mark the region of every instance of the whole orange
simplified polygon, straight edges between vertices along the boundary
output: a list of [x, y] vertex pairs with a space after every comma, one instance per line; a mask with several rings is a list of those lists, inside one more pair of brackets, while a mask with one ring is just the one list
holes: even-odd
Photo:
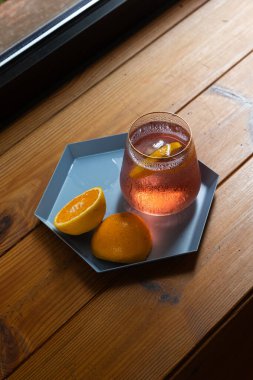
[[126, 212], [114, 214], [106, 218], [99, 226], [94, 233], [91, 242], [92, 249], [95, 256], [100, 259], [123, 263], [130, 263], [145, 260], [152, 248], [152, 242], [149, 230], [144, 221], [138, 216], [132, 213]]

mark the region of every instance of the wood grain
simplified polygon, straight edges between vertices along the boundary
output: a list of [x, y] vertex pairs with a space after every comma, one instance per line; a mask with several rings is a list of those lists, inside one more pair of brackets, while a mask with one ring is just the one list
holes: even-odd
[[[0, 258], [0, 372], [3, 378], [16, 369], [10, 379], [45, 379], [134, 379], [159, 379], [179, 367], [187, 355], [215, 331], [252, 289], [253, 282], [252, 241], [253, 212], [251, 199], [253, 194], [252, 157], [252, 54], [248, 54], [251, 48], [252, 32], [250, 25], [253, 4], [249, 1], [213, 0], [153, 43], [75, 101], [68, 107], [10, 149], [0, 158], [1, 176], [0, 236], [2, 240], [2, 252], [9, 251]], [[42, 225], [38, 227], [33, 212], [65, 143], [126, 130], [133, 116], [155, 109], [180, 110], [192, 126], [199, 157], [221, 175], [221, 180], [198, 253], [118, 273], [98, 276]], [[204, 377], [209, 368], [201, 366], [199, 375]], [[204, 350], [200, 360], [208, 356], [209, 351]], [[213, 82], [230, 68], [230, 72]]]
[[[74, 314], [92, 297], [111, 281], [111, 276], [103, 278], [91, 273], [86, 265], [76, 259], [72, 252], [60, 242], [43, 226], [40, 226], [30, 234], [6, 254], [0, 261], [0, 315], [3, 315], [6, 322], [15, 331], [19, 331], [24, 340], [29, 341], [29, 350], [20, 347], [20, 339], [16, 341], [18, 355], [13, 359], [10, 353], [7, 353], [4, 362], [5, 373], [8, 373], [60, 328], [63, 322], [68, 320]], [[252, 84], [249, 74], [253, 61], [253, 54], [243, 61], [181, 111], [181, 114], [189, 120], [192, 127], [200, 159], [209, 165], [220, 174], [222, 180], [228, 176], [251, 155], [252, 147], [250, 139], [249, 124], [251, 108], [244, 102], [238, 101], [237, 97], [243, 96], [249, 100]], [[213, 229], [210, 233], [215, 241], [220, 240], [220, 231], [223, 231], [223, 220], [217, 219], [217, 228]], [[212, 254], [198, 256], [198, 261], [193, 263], [196, 269], [206, 265]], [[183, 278], [187, 276], [192, 267], [192, 259], [184, 261]], [[213, 240], [209, 239], [205, 243], [206, 251], [213, 252], [214, 247]], [[234, 96], [226, 96], [216, 92], [217, 88], [229, 90]], [[17, 276], [22, 261], [24, 261], [25, 276]], [[72, 293], [68, 296], [68, 288], [64, 289], [63, 282], [71, 284]], [[5, 285], [8, 277], [12, 279], [11, 285], [6, 289]], [[33, 311], [36, 307], [38, 311], [37, 318], [33, 319]], [[21, 303], [24, 292], [27, 303]], [[29, 275], [31, 268], [37, 268], [33, 274]], [[80, 283], [80, 277], [87, 279]], [[172, 299], [178, 296], [172, 292]], [[17, 309], [21, 316], [17, 318]], [[231, 156], [231, 146], [233, 146], [233, 153]], [[50, 273], [50, 281], [46, 282], [48, 277]], [[62, 262], [68, 263], [62, 267]], [[156, 274], [160, 272], [159, 265]], [[75, 275], [80, 271], [82, 275]], [[182, 285], [177, 284], [177, 289]], [[90, 292], [90, 286], [94, 292]]]
[[227, 379], [232, 380], [236, 380], [240, 379], [249, 380], [253, 379], [253, 365], [252, 367], [253, 355], [252, 347], [253, 335], [252, 319], [253, 311], [253, 294], [228, 318], [230, 319], [220, 326], [217, 332], [201, 346], [189, 361], [185, 364], [181, 370], [172, 376], [166, 377], [166, 380], [214, 380], [222, 380]]
[[[252, 250], [253, 238], [252, 231], [253, 215], [250, 200], [253, 195], [252, 159], [219, 188], [199, 254], [173, 260], [167, 265], [135, 269], [119, 276], [111, 286], [92, 302], [87, 305], [19, 368], [9, 379], [32, 378], [38, 374], [44, 378], [62, 379], [79, 378], [91, 379], [98, 378], [110, 379], [114, 378], [131, 379], [138, 375], [138, 379], [158, 379], [164, 376], [228, 313], [253, 286], [253, 273]], [[202, 265], [197, 264], [202, 258]], [[247, 194], [246, 202], [243, 194]]]
[[53, 234], [48, 234], [47, 228], [41, 225], [25, 239], [18, 243], [11, 252], [2, 258], [0, 268], [0, 343], [0, 379], [7, 375], [21, 362], [25, 359], [47, 339], [52, 334], [100, 291], [107, 286], [115, 274], [103, 274], [98, 275]]
[[[84, 112], [63, 112], [55, 117], [0, 157], [0, 169], [1, 173], [0, 192], [2, 202], [0, 206], [1, 223], [0, 244], [0, 253], [4, 252], [30, 231], [38, 223], [33, 214], [35, 209], [59, 158], [64, 148], [67, 143], [125, 131], [134, 119], [138, 107], [136, 103], [136, 110], [128, 107], [122, 108], [122, 104], [118, 103], [117, 107], [114, 107], [113, 99], [108, 98], [108, 105], [101, 105], [99, 113], [92, 111], [92, 105], [95, 101], [100, 102], [100, 98], [104, 98], [104, 93], [94, 93], [94, 89], [85, 94], [86, 108], [90, 102], [91, 111], [86, 110], [86, 119], [84, 119]], [[252, 136], [252, 121], [251, 107], [247, 102], [237, 101], [236, 97], [224, 96], [211, 88], [202, 95], [195, 102], [189, 104], [181, 113], [191, 124], [200, 158], [220, 173], [222, 179], [244, 161], [252, 151], [250, 136]], [[241, 94], [250, 99], [252, 81], [251, 67], [253, 58], [251, 54], [234, 69], [223, 78], [214, 85], [227, 88], [232, 92]], [[154, 109], [163, 109], [164, 98], [158, 97], [156, 83], [151, 87], [153, 91]], [[168, 103], [178, 96], [182, 91], [181, 85], [173, 92], [168, 92], [166, 98]], [[150, 103], [150, 95], [144, 97], [142, 105]], [[191, 81], [185, 83], [186, 91], [191, 92]], [[222, 167], [220, 163], [220, 153], [221, 147], [223, 160]], [[231, 142], [235, 148], [231, 156]], [[112, 87], [116, 83], [112, 74]], [[102, 87], [102, 81], [97, 87]], [[146, 110], [152, 110], [151, 105]], [[120, 113], [114, 111], [119, 108]], [[224, 134], [225, 140], [220, 136]], [[177, 80], [174, 78], [175, 85]], [[184, 83], [180, 84], [184, 87]]]
[[230, 173], [232, 168], [240, 165], [253, 151], [253, 98], [251, 89], [253, 84], [253, 73], [251, 73], [251, 69], [253, 62], [253, 56], [252, 54], [216, 82], [180, 112], [181, 116], [187, 120], [191, 126], [199, 158], [201, 160], [218, 172], [222, 180]]
[[2, 154], [12, 146], [26, 136], [61, 110], [82, 94], [116, 69], [171, 28], [197, 9], [208, 0], [183, 0], [178, 2], [136, 33], [93, 64], [81, 73], [75, 77], [45, 99], [7, 128], [0, 130], [0, 154]]

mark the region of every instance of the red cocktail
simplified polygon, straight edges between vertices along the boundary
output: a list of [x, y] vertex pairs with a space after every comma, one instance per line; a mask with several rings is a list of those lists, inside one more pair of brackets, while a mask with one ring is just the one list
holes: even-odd
[[183, 119], [176, 115], [167, 113], [151, 113], [138, 118], [130, 129], [126, 145], [120, 177], [120, 183], [123, 195], [130, 205], [141, 212], [157, 215], [164, 215], [176, 213], [189, 206], [195, 199], [199, 191], [200, 185], [200, 175], [199, 166], [193, 141], [191, 131], [188, 125]]

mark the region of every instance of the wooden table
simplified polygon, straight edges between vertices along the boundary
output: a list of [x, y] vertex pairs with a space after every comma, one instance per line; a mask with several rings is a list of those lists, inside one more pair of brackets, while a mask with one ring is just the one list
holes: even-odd
[[[12, 379], [161, 379], [236, 379], [249, 380], [253, 378], [252, 322], [253, 308], [253, 219], [252, 204], [253, 196], [252, 155], [253, 133], [253, 2], [249, 0], [185, 0], [176, 4], [126, 40], [0, 132], [1, 166], [1, 214], [0, 227], [1, 247], [0, 270], [0, 375]], [[168, 260], [164, 263], [118, 272], [97, 274], [70, 249], [34, 217], [34, 211], [66, 144], [127, 131], [132, 121], [141, 114], [158, 110], [176, 112], [183, 116], [192, 127], [199, 159], [221, 175], [219, 184], [198, 254]]]

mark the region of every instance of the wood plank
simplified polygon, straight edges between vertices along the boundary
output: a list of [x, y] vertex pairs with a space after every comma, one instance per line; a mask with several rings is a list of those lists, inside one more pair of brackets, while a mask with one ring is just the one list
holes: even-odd
[[2, 154], [15, 144], [53, 116], [82, 94], [116, 69], [160, 36], [197, 9], [208, 0], [183, 0], [178, 2], [136, 33], [127, 39], [89, 67], [64, 85], [45, 99], [7, 128], [0, 130], [0, 154]]
[[128, 379], [135, 378], [138, 373], [138, 379], [156, 379], [168, 374], [187, 353], [195, 347], [244, 296], [253, 286], [253, 271], [252, 250], [253, 240], [252, 229], [253, 217], [251, 201], [253, 194], [253, 160], [252, 159], [218, 189], [212, 211], [201, 248], [198, 255], [190, 255], [173, 260], [166, 266], [160, 265], [128, 271], [118, 277], [114, 284], [84, 308], [50, 339], [13, 374], [9, 379], [33, 378], [36, 374], [44, 378], [67, 379], [72, 377], [90, 379], [98, 378], [109, 379], [117, 378]]
[[251, 295], [248, 300], [241, 305], [239, 309], [234, 312], [228, 321], [227, 320], [209, 340], [202, 345], [190, 360], [185, 364], [183, 368], [174, 375], [166, 378], [168, 380], [214, 380], [222, 380], [227, 379], [232, 380], [236, 380], [240, 379], [249, 380], [253, 378], [253, 365], [252, 367], [253, 355], [252, 347], [253, 335], [252, 319], [253, 311], [253, 295]]
[[[230, 173], [232, 168], [240, 165], [253, 151], [253, 98], [251, 89], [253, 84], [253, 73], [251, 73], [251, 68], [253, 64], [253, 53], [216, 82], [186, 107], [180, 111], [180, 115], [188, 121], [192, 128], [199, 159], [204, 161], [208, 165], [218, 172], [222, 180]], [[219, 164], [222, 158], [222, 165]]]
[[[75, 259], [73, 253], [59, 241], [59, 245], [54, 237], [44, 226], [40, 226], [8, 252], [0, 261], [0, 314], [8, 326], [12, 326], [13, 331], [19, 331], [23, 340], [29, 342], [29, 349], [24, 349], [18, 338], [16, 343], [18, 355], [13, 359], [11, 353], [7, 353], [2, 364], [7, 374], [10, 371], [48, 339], [53, 332], [60, 328], [61, 324], [78, 311], [87, 301], [89, 297], [93, 297], [101, 288], [111, 280], [111, 276], [100, 279], [96, 274], [92, 275], [85, 264], [81, 264], [79, 259]], [[251, 151], [249, 132], [247, 127], [250, 116], [250, 108], [236, 99], [218, 94], [210, 88], [182, 110], [182, 114], [190, 118], [198, 148], [200, 158], [218, 172], [223, 180], [227, 176], [250, 155]], [[249, 70], [252, 66], [253, 54], [245, 60], [215, 84], [216, 88], [227, 88], [231, 84], [231, 92], [238, 95], [243, 94], [248, 97], [252, 88], [249, 79]], [[235, 135], [237, 140], [233, 156], [229, 145], [222, 153], [222, 161], [220, 157], [222, 148], [226, 146], [228, 140], [233, 145], [233, 135], [230, 130], [233, 125], [237, 126]], [[68, 298], [68, 289], [64, 289], [63, 282], [64, 278], [71, 279], [72, 295]], [[198, 266], [205, 265], [211, 256], [209, 254], [198, 257]], [[26, 264], [23, 270], [28, 273], [20, 279], [20, 264], [22, 260]], [[211, 232], [215, 239], [218, 241], [221, 225]], [[192, 259], [186, 260], [183, 266], [183, 271], [192, 266]], [[204, 244], [208, 250], [212, 251], [214, 241], [210, 240]], [[6, 289], [7, 277], [12, 279], [11, 285]], [[20, 302], [24, 297], [29, 300], [29, 305]], [[36, 319], [33, 312], [36, 307], [39, 311]], [[80, 283], [80, 277], [88, 279]], [[156, 273], [160, 273], [161, 269], [159, 265]], [[31, 268], [35, 268], [35, 274], [31, 273]], [[49, 277], [50, 281], [45, 283], [44, 279]], [[62, 267], [62, 262], [67, 264]], [[82, 274], [76, 276], [77, 272]], [[175, 261], [171, 264], [175, 266]], [[208, 107], [210, 103], [212, 107]]]
[[[141, 57], [139, 61], [134, 58], [125, 66], [133, 68], [127, 72], [131, 79], [124, 80], [123, 67], [88, 92], [69, 107], [42, 126], [0, 157], [0, 169], [2, 176], [0, 186], [2, 204], [0, 205], [1, 225], [0, 253], [4, 252], [36, 225], [37, 221], [33, 215], [34, 211], [66, 143], [125, 131], [138, 114], [156, 109], [173, 111], [187, 102], [187, 97], [191, 97], [200, 89], [193, 87], [191, 78], [182, 82], [178, 75], [170, 78], [169, 92], [163, 83], [164, 77], [161, 73], [162, 82], [158, 73], [153, 85], [146, 86], [147, 94], [142, 84], [144, 78], [139, 78], [132, 73], [135, 67], [144, 68], [148, 73], [147, 61], [150, 68], [150, 74], [155, 70], [159, 70], [158, 63], [149, 61], [148, 57], [155, 52], [158, 44], [162, 51], [167, 51], [166, 45], [173, 42], [170, 37], [172, 33], [176, 49], [184, 32], [189, 28], [194, 33], [200, 33], [202, 27], [199, 21], [199, 17], [204, 18], [202, 8], [175, 28], [179, 32], [174, 35], [174, 29], [169, 34], [162, 37], [149, 47]], [[219, 150], [222, 146], [223, 155], [227, 157], [228, 166], [232, 171], [232, 163], [234, 168], [248, 156], [250, 150], [248, 133], [245, 129], [247, 124], [252, 126], [249, 121], [250, 115], [250, 108], [247, 102], [236, 102], [236, 97], [223, 97], [216, 91], [211, 91], [200, 103], [201, 109], [187, 107], [186, 117], [193, 127], [201, 160], [210, 162], [214, 169], [219, 168]], [[194, 60], [204, 46], [196, 47], [189, 52], [189, 60], [175, 60], [175, 65], [186, 72], [193, 74], [193, 70], [199, 78], [201, 85], [206, 87], [207, 81], [212, 82], [213, 71], [208, 77], [202, 68], [204, 62], [215, 60], [221, 46], [215, 42], [219, 39], [216, 34], [216, 41], [210, 41], [209, 54], [196, 61], [193, 69], [190, 59]], [[232, 82], [235, 87], [231, 91], [237, 91], [249, 97], [252, 80], [252, 69], [248, 70], [246, 79], [244, 69], [251, 68], [253, 58], [249, 56], [239, 67], [222, 85], [229, 87], [230, 77], [234, 78]], [[233, 128], [236, 138], [243, 146], [237, 145], [232, 156], [230, 147], [231, 123], [239, 124], [242, 128]], [[231, 56], [229, 61], [226, 53], [222, 64], [216, 62], [216, 75], [234, 61], [235, 54]], [[211, 13], [209, 23], [217, 29], [221, 15], [215, 15]], [[223, 131], [224, 124], [229, 137], [228, 142], [220, 146], [220, 135]], [[223, 0], [217, 9], [224, 12], [230, 10], [230, 2]], [[243, 10], [253, 13], [253, 3], [249, 3], [247, 7], [241, 7], [239, 14]], [[136, 81], [142, 89], [142, 99], [138, 100], [140, 95], [131, 93], [137, 90]], [[223, 103], [224, 109], [218, 106], [216, 114], [208, 107]], [[208, 133], [208, 141], [204, 135], [209, 125], [213, 126]], [[238, 44], [238, 56], [245, 50], [242, 46]], [[236, 32], [236, 25], [231, 21], [231, 31]], [[167, 62], [163, 62], [160, 69], [167, 70]], [[207, 3], [204, 7], [206, 16], [210, 10]], [[238, 12], [235, 12], [236, 21], [239, 25]], [[199, 129], [204, 130], [203, 134], [195, 132]], [[207, 157], [206, 153], [206, 145], [210, 148]], [[174, 101], [176, 102], [175, 108], [169, 105]], [[251, 45], [253, 39], [248, 42], [247, 48]], [[172, 59], [169, 52], [166, 59]], [[244, 19], [245, 28], [247, 31], [247, 23]], [[128, 98], [131, 105], [125, 103]], [[219, 174], [227, 175], [228, 171]], [[253, 32], [251, 27], [248, 35]], [[186, 23], [182, 30], [181, 25]], [[214, 103], [217, 97], [219, 102]], [[193, 18], [194, 22], [188, 23]]]
[[117, 274], [97, 274], [89, 267], [62, 242], [52, 234], [48, 234], [47, 228], [42, 225], [15, 246], [11, 252], [1, 259], [0, 294], [0, 378], [7, 376], [12, 370], [42, 344], [52, 334], [100, 291], [109, 284], [109, 281]]

